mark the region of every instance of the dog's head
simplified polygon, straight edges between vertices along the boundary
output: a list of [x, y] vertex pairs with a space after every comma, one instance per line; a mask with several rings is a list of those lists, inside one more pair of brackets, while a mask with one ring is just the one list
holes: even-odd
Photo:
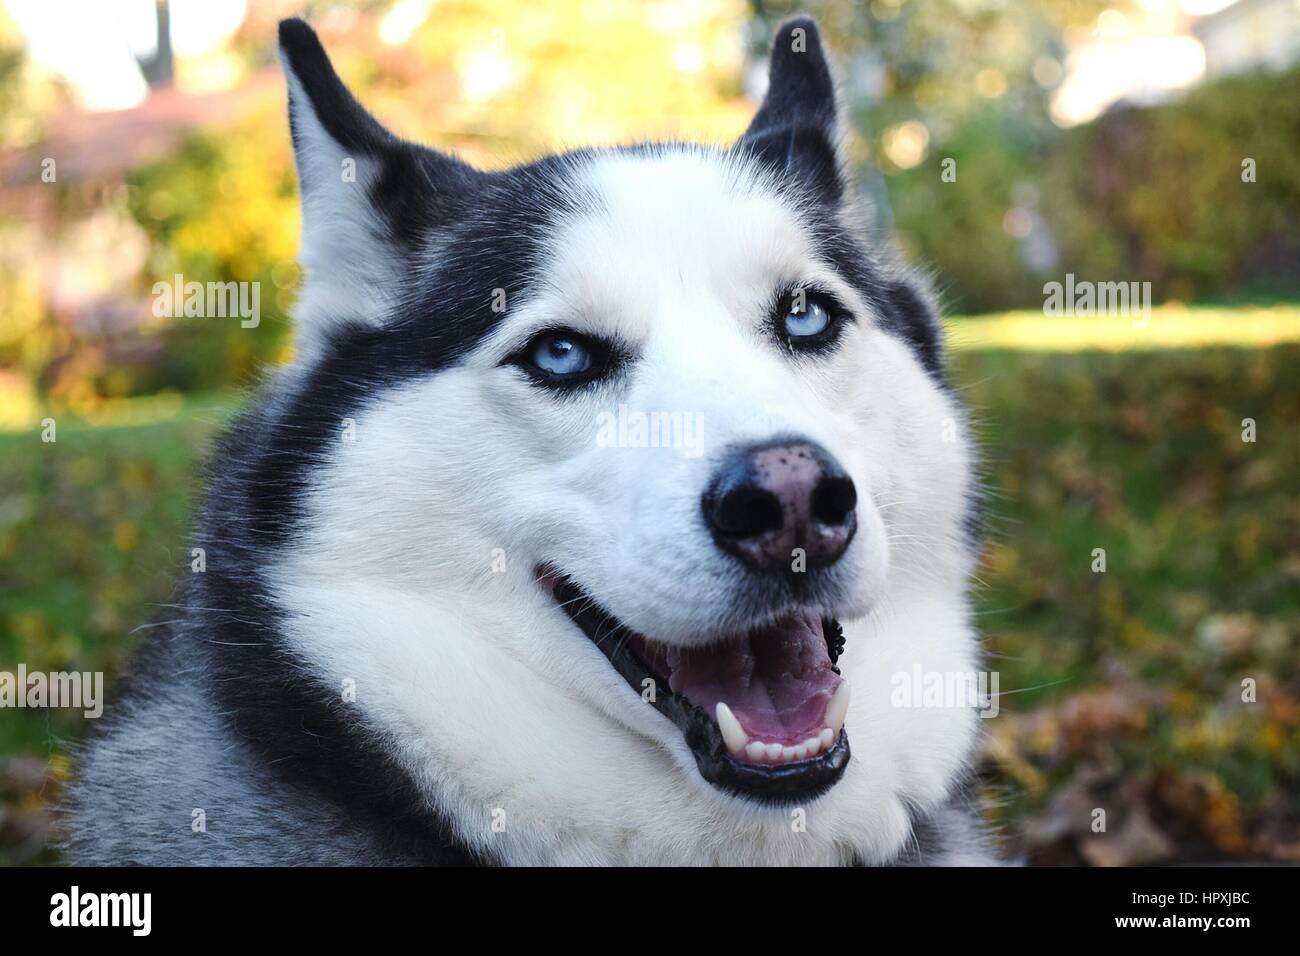
[[[281, 30], [304, 212], [300, 355], [278, 409], [277, 439], [293, 447], [291, 493], [264, 509], [268, 544], [285, 549], [280, 592], [308, 631], [340, 629], [331, 665], [337, 672], [444, 688], [451, 672], [467, 693], [482, 693], [481, 736], [527, 733], [540, 749], [601, 748], [601, 722], [687, 759], [716, 788], [745, 800], [811, 798], [836, 784], [848, 763], [849, 673], [840, 674], [844, 625], [923, 593], [960, 594], [970, 569], [970, 462], [963, 418], [944, 381], [939, 321], [923, 289], [865, 241], [840, 153], [836, 95], [814, 22], [799, 18], [780, 28], [772, 55], [769, 93], [746, 133], [728, 149], [672, 144], [578, 151], [492, 174], [392, 136], [360, 106], [338, 79], [314, 34], [298, 20]], [[556, 706], [555, 688], [575, 715], [587, 738], [555, 737], [539, 707]], [[433, 692], [389, 723], [415, 727], [418, 708], [443, 706]], [[507, 670], [528, 683], [500, 691]]]

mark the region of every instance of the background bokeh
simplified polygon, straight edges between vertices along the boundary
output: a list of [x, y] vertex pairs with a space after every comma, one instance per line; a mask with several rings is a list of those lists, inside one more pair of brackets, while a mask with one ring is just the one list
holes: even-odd
[[[280, 16], [307, 15], [357, 95], [391, 128], [495, 168], [567, 146], [645, 138], [734, 139], [752, 113], [774, 24], [797, 9], [815, 13], [838, 65], [853, 159], [878, 243], [893, 242], [934, 273], [950, 315], [952, 378], [975, 413], [990, 493], [989, 533], [977, 587], [980, 622], [1003, 695], [980, 765], [986, 808], [1008, 850], [1035, 862], [1103, 865], [1222, 860], [1300, 862], [1300, 103], [1300, 4], [1295, 0], [891, 0], [789, 3], [733, 0], [387, 0], [357, 3], [9, 0], [0, 24], [0, 670], [105, 670], [110, 694], [136, 643], [167, 618], [171, 588], [188, 566], [187, 530], [206, 448], [264, 366], [291, 357], [289, 315], [298, 285], [296, 189], [273, 35]], [[52, 812], [86, 723], [77, 711], [0, 710], [0, 862], [54, 862]], [[150, 288], [180, 272], [189, 280], [261, 282], [262, 323], [154, 317]], [[1151, 282], [1152, 317], [1047, 317], [1043, 285], [1071, 274], [1092, 281]], [[1107, 808], [1107, 832], [1091, 832], [1095, 807]], [[40, 440], [45, 418], [57, 421], [57, 442]], [[1106, 549], [1107, 571], [1094, 572], [1094, 549]], [[1243, 419], [1255, 421], [1255, 442], [1243, 441]]]

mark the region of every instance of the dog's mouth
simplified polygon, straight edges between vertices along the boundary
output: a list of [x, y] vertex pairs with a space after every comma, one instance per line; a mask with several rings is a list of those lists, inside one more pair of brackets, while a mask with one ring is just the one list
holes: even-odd
[[605, 655], [639, 695], [674, 722], [681, 731], [705, 780], [725, 790], [754, 799], [785, 803], [819, 796], [840, 778], [851, 756], [844, 724], [849, 698], [849, 684], [840, 677], [836, 664], [844, 643], [839, 622], [806, 610], [794, 610], [770, 625], [726, 638], [707, 648], [687, 649], [655, 643], [634, 632], [603, 609], [570, 578], [541, 571], [538, 578], [568, 616]]

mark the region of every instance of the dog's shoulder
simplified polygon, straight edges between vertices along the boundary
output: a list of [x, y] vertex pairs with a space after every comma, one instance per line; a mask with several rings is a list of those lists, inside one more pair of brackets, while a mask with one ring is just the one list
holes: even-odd
[[416, 863], [365, 824], [268, 765], [232, 728], [212, 696], [202, 653], [188, 653], [182, 645], [194, 637], [171, 634], [157, 637], [139, 658], [129, 686], [115, 712], [76, 755], [76, 772], [60, 815], [67, 835], [63, 846], [71, 863], [82, 865], [396, 865]]

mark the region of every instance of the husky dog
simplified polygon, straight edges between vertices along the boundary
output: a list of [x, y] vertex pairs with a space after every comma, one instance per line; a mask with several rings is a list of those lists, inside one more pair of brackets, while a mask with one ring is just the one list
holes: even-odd
[[279, 29], [304, 216], [297, 355], [217, 447], [195, 543], [207, 558], [177, 601], [183, 610], [144, 654], [103, 730], [82, 755], [70, 805], [68, 852], [79, 863], [367, 864], [852, 864], [994, 862], [971, 803], [969, 778], [979, 722], [973, 706], [899, 706], [895, 675], [977, 673], [979, 652], [966, 589], [977, 558], [977, 492], [965, 415], [945, 379], [940, 322], [922, 283], [867, 244], [840, 153], [835, 89], [814, 21], [795, 18], [777, 32], [766, 98], [743, 137], [727, 149], [674, 143], [580, 150], [491, 174], [390, 134], [347, 91], [308, 25], [289, 19]]

